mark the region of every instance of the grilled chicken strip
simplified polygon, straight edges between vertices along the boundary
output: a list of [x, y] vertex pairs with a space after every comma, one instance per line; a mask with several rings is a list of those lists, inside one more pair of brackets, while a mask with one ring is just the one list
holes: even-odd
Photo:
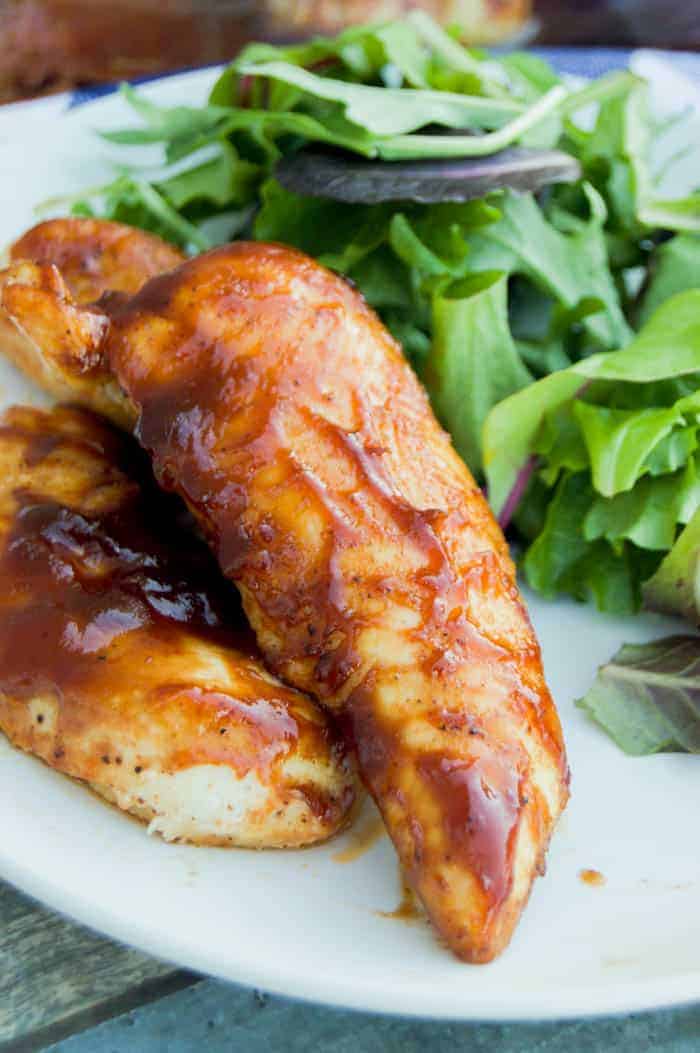
[[[186, 258], [175, 247], [157, 237], [127, 225], [91, 218], [66, 217], [44, 221], [32, 228], [11, 246], [8, 254], [10, 264], [25, 261], [24, 272], [27, 283], [34, 275], [33, 308], [45, 331], [55, 337], [57, 327], [69, 325], [69, 331], [62, 335], [69, 347], [81, 335], [78, 319], [71, 311], [55, 309], [55, 297], [68, 289], [77, 303], [90, 304], [105, 294], [133, 294], [150, 278], [174, 268]], [[72, 368], [65, 369], [60, 354], [54, 359], [37, 354], [37, 349], [0, 309], [0, 347], [4, 355], [57, 399], [78, 402], [128, 428], [130, 417], [124, 415], [123, 400], [116, 384], [108, 377], [101, 385]]]
[[60, 771], [88, 783], [99, 794], [142, 819], [167, 840], [261, 848], [305, 845], [331, 836], [345, 820], [354, 795], [352, 771], [339, 740], [317, 706], [264, 671], [248, 629], [234, 629], [235, 593], [223, 580], [207, 548], [174, 522], [178, 510], [144, 478], [143, 454], [96, 417], [80, 411], [13, 408], [0, 419], [0, 728], [12, 742]]
[[10, 263], [25, 259], [40, 263], [56, 264], [76, 300], [85, 303], [94, 301], [107, 292], [134, 294], [148, 279], [175, 268], [186, 258], [176, 247], [156, 236], [127, 225], [100, 219], [77, 217], [62, 217], [44, 221], [33, 227], [12, 245], [9, 251]]
[[137, 431], [163, 485], [183, 496], [199, 521], [226, 574], [236, 583], [264, 656], [280, 676], [338, 712], [356, 749], [363, 778], [378, 803], [409, 879], [437, 929], [458, 956], [472, 962], [489, 961], [507, 944], [543, 860], [552, 829], [568, 798], [568, 771], [559, 720], [544, 681], [539, 648], [519, 594], [505, 541], [474, 481], [438, 424], [400, 349], [350, 285], [298, 252], [276, 245], [239, 243], [190, 260], [168, 275], [153, 279], [135, 297], [77, 313], [64, 291], [52, 304], [78, 321], [67, 341], [32, 314], [32, 285], [24, 291], [22, 274], [5, 275], [2, 304], [45, 357], [103, 383], [113, 374], [138, 419]]
[[[146, 549], [143, 560], [152, 558], [151, 547], [178, 544], [185, 557], [166, 549], [165, 574], [176, 574], [169, 588], [180, 587], [175, 615], [164, 636], [160, 626], [158, 651], [177, 646], [165, 666], [161, 652], [156, 673], [134, 684], [134, 671], [140, 669], [139, 651], [155, 646], [145, 629], [132, 634], [119, 664], [134, 692], [116, 707], [102, 686], [90, 700], [88, 681], [78, 697], [65, 697], [57, 714], [61, 729], [42, 718], [39, 730], [32, 714], [42, 696], [18, 704], [8, 694], [0, 705], [0, 726], [18, 747], [37, 753], [51, 765], [92, 784], [99, 793], [147, 821], [168, 839], [259, 847], [300, 846], [331, 836], [344, 821], [354, 797], [353, 779], [344, 749], [315, 704], [278, 683], [264, 669], [252, 635], [234, 615], [203, 555], [181, 531], [169, 537], [161, 525], [154, 535], [139, 535], [145, 524], [136, 520], [131, 527]], [[176, 265], [185, 257], [161, 239], [127, 226], [97, 220], [68, 218], [39, 223], [10, 248], [10, 260], [36, 261], [50, 293], [34, 306], [50, 332], [53, 291], [69, 288], [78, 302], [91, 302], [104, 294], [135, 292], [150, 277]], [[27, 443], [53, 443], [69, 457], [73, 479], [60, 475], [53, 464], [44, 499], [59, 503], [63, 494], [83, 479], [88, 504], [100, 496], [101, 477], [114, 477], [114, 506], [105, 506], [105, 515], [152, 515], [160, 524], [168, 511], [149, 494], [148, 506], [138, 494], [132, 458], [123, 459], [129, 448], [89, 415], [58, 413], [49, 416], [22, 411]], [[40, 355], [0, 310], [0, 345], [13, 361], [52, 393], [103, 411], [124, 425], [124, 401], [112, 380], [99, 384]], [[187, 625], [187, 606], [194, 596], [211, 611], [217, 597], [215, 624], [224, 621], [210, 641], [213, 626]], [[153, 689], [159, 695], [158, 710], [139, 716], [140, 701]], [[166, 699], [169, 671], [184, 682], [183, 690]], [[208, 668], [215, 669], [223, 694], [206, 690]], [[6, 434], [0, 433], [0, 456], [21, 456], [21, 441], [11, 455]], [[216, 765], [204, 763], [213, 734], [229, 736], [215, 741]], [[202, 682], [187, 685], [188, 655]], [[187, 570], [196, 572], [202, 591], [197, 598], [197, 581], [186, 582]], [[120, 755], [122, 762], [106, 768], [103, 758]], [[121, 470], [109, 455], [117, 450], [123, 463]], [[170, 728], [180, 728], [177, 739], [169, 743]], [[30, 473], [28, 487], [35, 493], [35, 479]], [[70, 448], [69, 438], [78, 444], [79, 454]], [[9, 494], [14, 476], [5, 477]], [[27, 262], [22, 273], [36, 273]], [[74, 672], [85, 677], [79, 662]], [[107, 591], [97, 601], [107, 603]]]

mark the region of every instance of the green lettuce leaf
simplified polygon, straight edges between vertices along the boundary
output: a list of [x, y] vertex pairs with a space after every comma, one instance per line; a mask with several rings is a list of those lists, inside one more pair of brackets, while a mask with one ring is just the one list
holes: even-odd
[[434, 295], [432, 308], [433, 324], [432, 348], [423, 375], [438, 416], [451, 433], [456, 448], [475, 473], [481, 472], [481, 435], [484, 421], [490, 409], [503, 398], [529, 384], [532, 378], [519, 356], [509, 329], [507, 311], [507, 280], [500, 272], [484, 272], [448, 284]]
[[538, 455], [539, 477], [550, 487], [554, 486], [563, 470], [579, 472], [589, 468], [589, 456], [579, 424], [568, 403], [546, 414], [533, 444], [533, 453]]
[[632, 488], [646, 468], [648, 459], [661, 441], [670, 435], [676, 425], [684, 423], [683, 415], [674, 407], [667, 409], [624, 410], [590, 404], [578, 399], [573, 405], [572, 412], [580, 427], [590, 462], [594, 488], [603, 496], [610, 497]]
[[597, 722], [625, 753], [632, 756], [644, 756], [664, 751], [700, 753], [700, 636], [671, 636], [648, 644], [623, 646], [598, 672], [596, 679], [587, 694], [576, 703]]
[[[622, 385], [643, 385], [700, 372], [700, 290], [691, 290], [673, 297], [657, 311], [627, 347], [614, 353], [594, 355], [539, 381], [524, 391], [510, 396], [493, 408], [486, 421], [484, 431], [484, 464], [492, 507], [500, 513], [523, 465], [531, 454], [536, 437], [544, 417], [582, 392], [604, 393]], [[613, 382], [601, 386], [600, 381]], [[595, 381], [592, 389], [586, 386]]]
[[688, 234], [679, 234], [659, 246], [651, 260], [650, 279], [642, 300], [639, 316], [640, 322], [644, 323], [662, 303], [678, 293], [694, 288], [700, 288], [700, 235]]
[[643, 594], [645, 605], [651, 609], [684, 616], [695, 624], [700, 624], [700, 511], [696, 511], [654, 574], [644, 585]]
[[661, 476], [643, 478], [631, 489], [610, 498], [595, 496], [583, 522], [583, 535], [588, 540], [606, 539], [617, 552], [623, 539], [631, 540], [638, 548], [656, 551], [668, 551], [674, 545], [678, 525], [688, 523], [700, 504], [700, 482], [694, 460], [689, 460], [685, 467], [674, 473]]
[[600, 609], [620, 614], [633, 613], [639, 607], [641, 582], [649, 573], [647, 559], [631, 545], [625, 544], [616, 551], [604, 540], [588, 540], [583, 534], [583, 524], [594, 497], [588, 474], [566, 472], [562, 476], [547, 507], [541, 531], [526, 553], [522, 565], [527, 583], [545, 596], [552, 598], [563, 591], [582, 601], [593, 600]]

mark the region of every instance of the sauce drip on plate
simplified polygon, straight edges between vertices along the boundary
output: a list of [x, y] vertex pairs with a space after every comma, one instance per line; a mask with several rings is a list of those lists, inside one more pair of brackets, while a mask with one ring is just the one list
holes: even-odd
[[579, 871], [579, 877], [582, 882], [583, 883], [591, 887], [600, 887], [606, 884], [606, 878], [601, 872], [595, 869], [586, 868]]

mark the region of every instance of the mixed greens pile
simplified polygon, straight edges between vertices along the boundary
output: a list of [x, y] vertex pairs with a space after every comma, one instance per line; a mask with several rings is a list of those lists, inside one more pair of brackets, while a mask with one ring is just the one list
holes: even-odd
[[[248, 46], [216, 82], [207, 106], [161, 109], [127, 86], [123, 93], [140, 119], [140, 126], [106, 135], [114, 144], [162, 144], [165, 164], [156, 170], [124, 167], [113, 183], [81, 198], [73, 211], [101, 215], [150, 229], [195, 252], [237, 236], [280, 241], [297, 246], [353, 280], [401, 343], [461, 454], [487, 489], [492, 506], [522, 552], [522, 565], [528, 584], [549, 597], [565, 592], [613, 613], [634, 611], [643, 603], [700, 618], [700, 192], [669, 201], [659, 190], [651, 155], [666, 132], [651, 116], [646, 82], [624, 71], [572, 89], [541, 59], [521, 52], [495, 58], [466, 49], [419, 11], [400, 22], [351, 29], [338, 37], [282, 48], [260, 43]], [[311, 142], [384, 160], [487, 155], [510, 144], [563, 149], [579, 159], [583, 178], [537, 195], [501, 191], [466, 203], [353, 205], [290, 193], [273, 177], [277, 160]]]

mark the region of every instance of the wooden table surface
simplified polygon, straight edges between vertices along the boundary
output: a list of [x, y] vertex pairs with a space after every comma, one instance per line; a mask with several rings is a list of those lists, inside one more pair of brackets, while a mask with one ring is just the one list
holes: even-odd
[[0, 883], [0, 1051], [10, 1050], [41, 1049], [50, 1043], [153, 999], [162, 997], [195, 981], [195, 975], [174, 968], [98, 936], [39, 906], [4, 883]]
[[585, 1053], [641, 1053], [697, 1053], [700, 1049], [700, 1005], [677, 1010], [594, 1021], [518, 1025], [460, 1024], [405, 1020], [307, 1005], [203, 978], [155, 960], [96, 935], [52, 913], [0, 882], [0, 1053], [23, 1053], [50, 1049], [55, 1053], [230, 1053], [311, 1053], [425, 1053], [463, 1053], [486, 1050], [490, 1053]]

